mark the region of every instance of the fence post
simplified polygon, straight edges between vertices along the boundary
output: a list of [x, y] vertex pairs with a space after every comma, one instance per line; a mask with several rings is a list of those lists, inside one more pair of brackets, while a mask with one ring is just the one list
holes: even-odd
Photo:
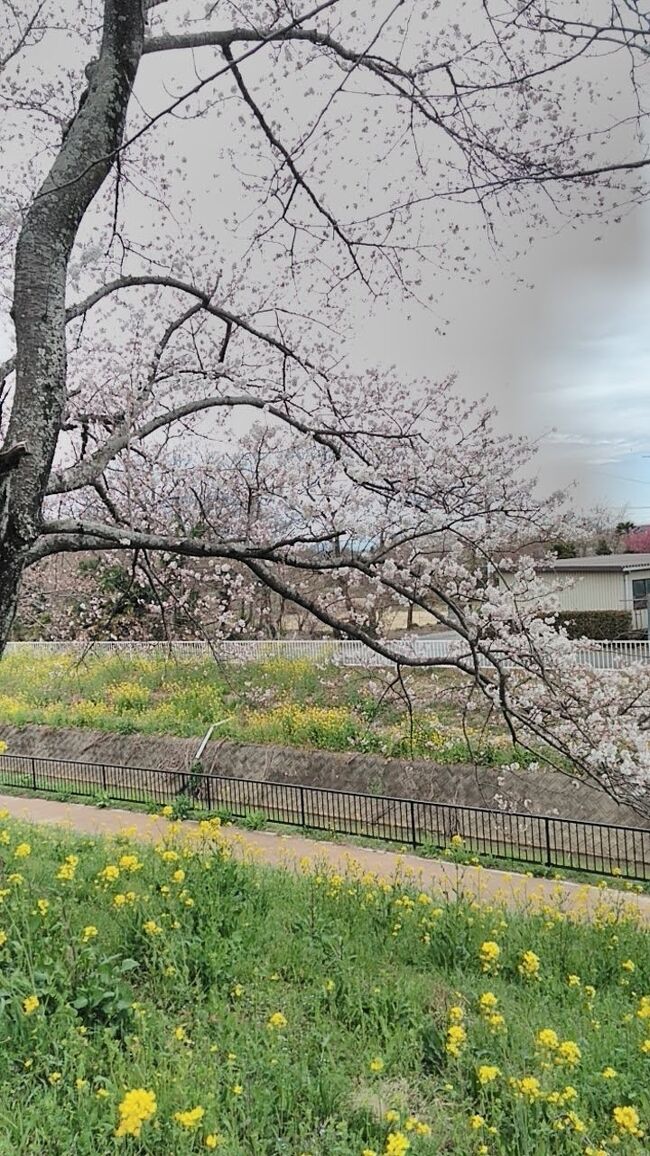
[[102, 764], [101, 772], [102, 770], [102, 785], [104, 792], [107, 792], [107, 785], [106, 766]]
[[211, 777], [209, 775], [204, 777], [205, 787], [205, 794], [207, 806], [208, 811], [212, 809]]
[[417, 831], [416, 826], [415, 805], [414, 800], [410, 800], [411, 831], [412, 846], [417, 849]]
[[549, 867], [552, 865], [550, 838], [550, 821], [548, 817], [545, 817], [544, 821], [545, 835], [546, 861], [546, 866]]
[[33, 790], [36, 792], [37, 788], [36, 769], [34, 756], [31, 759], [32, 781]]
[[300, 784], [300, 805], [301, 821], [301, 825], [304, 829], [306, 827], [305, 808], [304, 791], [304, 787]]

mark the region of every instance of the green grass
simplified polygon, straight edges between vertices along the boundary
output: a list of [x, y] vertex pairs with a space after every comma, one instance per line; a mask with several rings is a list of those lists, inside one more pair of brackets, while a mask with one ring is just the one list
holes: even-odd
[[516, 760], [525, 765], [533, 756], [512, 746], [506, 734], [493, 726], [483, 733], [484, 719], [477, 712], [461, 727], [460, 713], [448, 704], [449, 679], [439, 675], [440, 682], [414, 674], [410, 679], [416, 707], [411, 721], [402, 698], [383, 684], [384, 674], [296, 660], [280, 660], [225, 666], [208, 659], [176, 661], [162, 657], [89, 656], [81, 661], [70, 655], [40, 656], [13, 653], [0, 661], [0, 722], [21, 725], [30, 723], [64, 727], [86, 727], [122, 733], [167, 734], [188, 737], [201, 737], [212, 723], [219, 723], [218, 736], [241, 742], [275, 743], [314, 749], [363, 752], [383, 756], [431, 758], [440, 763], [474, 762], [496, 766]]
[[[585, 1156], [590, 1148], [641, 1156], [647, 1143], [614, 1122], [615, 1107], [635, 1109], [622, 1117], [640, 1130], [650, 1125], [650, 1058], [642, 1048], [650, 1033], [650, 1015], [638, 1015], [650, 987], [649, 936], [622, 912], [600, 915], [591, 923], [575, 922], [558, 909], [516, 915], [412, 891], [407, 878], [389, 884], [351, 868], [345, 877], [320, 868], [295, 874], [240, 863], [214, 825], [187, 843], [180, 828], [157, 848], [132, 845], [126, 835], [110, 842], [8, 822], [5, 817], [0, 835], [2, 858], [0, 926], [7, 938], [0, 949], [0, 1156], [103, 1156], [119, 1152], [168, 1156], [205, 1151], [208, 1135], [227, 1156], [360, 1156], [364, 1153], [477, 1156]], [[156, 1112], [142, 1123], [139, 1135], [116, 1136], [125, 1093], [138, 1088], [155, 1094]], [[506, 1030], [495, 1032], [477, 1001], [487, 991], [493, 993]], [[576, 1048], [541, 1050], [535, 1036], [546, 1027]], [[501, 949], [493, 975], [482, 971], [481, 945], [495, 940]], [[539, 960], [538, 974], [526, 979], [519, 967], [531, 950]], [[482, 1086], [476, 1074], [482, 1064], [499, 1068], [495, 1081]], [[452, 1026], [462, 1027], [458, 1057], [449, 1052]], [[120, 871], [113, 881], [99, 874], [110, 864]], [[537, 1084], [510, 1083], [530, 1076]]]

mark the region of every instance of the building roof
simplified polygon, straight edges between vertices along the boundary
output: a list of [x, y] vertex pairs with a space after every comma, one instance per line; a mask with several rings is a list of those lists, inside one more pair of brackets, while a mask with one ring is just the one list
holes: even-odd
[[624, 572], [650, 569], [650, 553], [628, 553], [624, 554], [597, 555], [584, 557], [556, 559], [552, 565], [552, 570], [567, 572], [584, 572], [617, 571]]

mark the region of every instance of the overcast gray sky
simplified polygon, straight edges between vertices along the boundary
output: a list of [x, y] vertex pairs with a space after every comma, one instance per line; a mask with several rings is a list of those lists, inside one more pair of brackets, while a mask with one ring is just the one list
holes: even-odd
[[[624, 504], [634, 521], [650, 521], [650, 205], [633, 211], [621, 224], [598, 229], [603, 240], [595, 243], [591, 225], [571, 234], [565, 232], [538, 239], [525, 258], [514, 260], [485, 253], [484, 260], [489, 280], [458, 281], [443, 275], [430, 281], [439, 299], [430, 311], [413, 306], [410, 321], [392, 305], [380, 306], [373, 316], [360, 318], [355, 352], [360, 360], [398, 365], [404, 376], [440, 378], [456, 370], [459, 392], [472, 398], [486, 394], [498, 408], [504, 428], [540, 439], [539, 462], [541, 480], [552, 487], [576, 480], [581, 501], [606, 505], [617, 511]], [[8, 334], [0, 334], [1, 352], [10, 350]]]
[[[434, 313], [414, 309], [412, 321], [399, 320], [387, 309], [365, 324], [359, 336], [359, 347], [388, 363], [397, 363], [410, 373], [439, 376], [456, 369], [459, 391], [471, 397], [487, 394], [499, 408], [504, 427], [540, 439], [539, 466], [542, 480], [554, 486], [576, 480], [581, 501], [626, 508], [635, 522], [650, 520], [650, 206], [634, 210], [622, 223], [540, 237], [522, 260], [484, 256], [490, 283], [445, 281], [437, 286], [441, 303]], [[441, 336], [436, 327], [443, 318], [448, 321]]]
[[[369, 315], [367, 301], [353, 320], [356, 359], [362, 363], [395, 364], [404, 378], [425, 376], [435, 379], [457, 371], [459, 392], [474, 398], [484, 394], [498, 407], [504, 428], [540, 439], [539, 466], [543, 483], [554, 486], [576, 479], [581, 503], [609, 505], [615, 512], [625, 505], [633, 520], [650, 522], [650, 455], [650, 405], [650, 205], [632, 211], [619, 225], [584, 222], [579, 229], [541, 236], [536, 228], [529, 252], [514, 259], [508, 252], [508, 218], [499, 223], [505, 250], [494, 254], [477, 228], [471, 239], [477, 250], [477, 274], [463, 281], [451, 272], [431, 273], [422, 295], [432, 291], [437, 301], [431, 311], [412, 306], [410, 320], [398, 296]], [[211, 206], [236, 204], [240, 184], [218, 150], [214, 158], [204, 123], [198, 119], [175, 126], [182, 144], [165, 158], [165, 169], [180, 165], [186, 173], [196, 168], [195, 187], [205, 186], [198, 205], [210, 217]], [[142, 84], [147, 99], [153, 102], [155, 86], [166, 78], [167, 62], [162, 58], [147, 63]], [[0, 328], [0, 353], [10, 350], [9, 334]], [[193, 81], [193, 60], [182, 61]], [[352, 124], [349, 130], [352, 147], [358, 146]]]

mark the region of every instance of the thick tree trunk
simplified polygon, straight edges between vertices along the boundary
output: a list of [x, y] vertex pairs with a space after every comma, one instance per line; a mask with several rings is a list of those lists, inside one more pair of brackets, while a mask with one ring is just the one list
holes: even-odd
[[[65, 135], [54, 164], [26, 214], [16, 251], [13, 318], [16, 332], [16, 380], [13, 407], [3, 449], [13, 467], [0, 478], [0, 654], [6, 642], [15, 611], [20, 581], [30, 547], [38, 535], [43, 499], [57, 443], [66, 399], [65, 305], [67, 268], [77, 231], [87, 209], [111, 169], [123, 135], [127, 106], [143, 47], [144, 29], [144, 0], [105, 0], [103, 34], [99, 58], [87, 70], [88, 88]], [[25, 449], [17, 457], [12, 449], [23, 443]]]
[[14, 543], [4, 543], [0, 549], [0, 656], [4, 650], [11, 628], [15, 614], [19, 588], [24, 565], [24, 559], [20, 549], [16, 549]]

